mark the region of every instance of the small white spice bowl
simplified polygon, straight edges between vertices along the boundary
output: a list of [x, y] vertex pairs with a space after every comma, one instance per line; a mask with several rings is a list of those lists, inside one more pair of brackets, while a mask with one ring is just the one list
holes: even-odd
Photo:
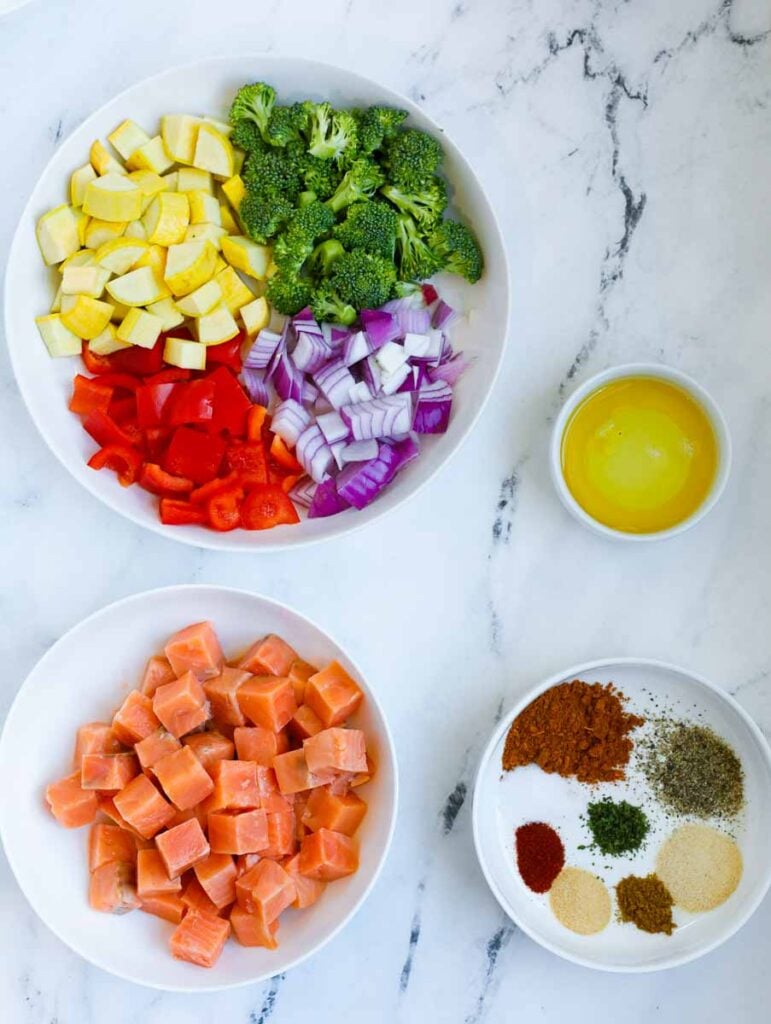
[[[687, 530], [704, 518], [717, 502], [724, 491], [729, 475], [732, 456], [730, 434], [723, 414], [711, 396], [693, 379], [681, 371], [661, 364], [647, 363], [631, 363], [607, 369], [595, 375], [575, 390], [562, 407], [553, 428], [549, 455], [552, 480], [563, 505], [583, 525], [606, 537], [628, 541], [643, 542], [670, 538]], [[632, 533], [607, 526], [590, 515], [575, 499], [566, 482], [562, 467], [561, 451], [563, 437], [570, 418], [581, 403], [590, 395], [609, 382], [628, 377], [654, 377], [677, 385], [689, 394], [703, 409], [712, 425], [718, 449], [718, 463], [711, 489], [702, 503], [690, 516], [668, 529], [652, 532]]]

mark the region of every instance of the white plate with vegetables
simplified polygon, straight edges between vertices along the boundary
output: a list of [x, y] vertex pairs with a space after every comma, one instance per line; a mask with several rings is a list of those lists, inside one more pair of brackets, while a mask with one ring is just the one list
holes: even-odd
[[[171, 70], [128, 89], [86, 120], [59, 148], [32, 193], [12, 244], [6, 280], [6, 334], [20, 390], [44, 439], [72, 475], [112, 509], [157, 532], [199, 546], [232, 550], [282, 549], [347, 533], [400, 505], [435, 474], [469, 434], [491, 390], [503, 356], [509, 312], [509, 277], [504, 246], [493, 212], [470, 166], [440, 128], [408, 100], [352, 72], [299, 58], [218, 58]], [[239, 88], [260, 81], [270, 83], [276, 98], [265, 106], [263, 93], [241, 93], [243, 118], [227, 119]], [[252, 406], [270, 403], [269, 417], [249, 416], [231, 385], [245, 356], [240, 382]], [[359, 113], [374, 104], [407, 112], [393, 121]], [[244, 445], [262, 444], [265, 455], [259, 466]], [[296, 180], [292, 145], [303, 160]]]

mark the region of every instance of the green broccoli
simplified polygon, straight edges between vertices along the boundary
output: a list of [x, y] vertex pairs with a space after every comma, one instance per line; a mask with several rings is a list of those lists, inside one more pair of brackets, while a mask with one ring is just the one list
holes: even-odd
[[389, 205], [382, 202], [366, 200], [356, 203], [348, 208], [346, 219], [334, 229], [335, 236], [347, 250], [360, 249], [387, 258], [393, 262], [395, 249], [397, 222], [397, 215]]
[[298, 157], [294, 148], [289, 146], [282, 149], [272, 149], [250, 153], [246, 160], [242, 172], [242, 176], [247, 189], [262, 193], [274, 192], [293, 199], [298, 195], [302, 187], [302, 179], [300, 174]]
[[413, 219], [407, 215], [399, 215], [397, 230], [397, 256], [400, 273], [400, 277], [406, 280], [419, 281], [428, 278], [440, 269], [441, 262], [421, 234]]
[[286, 197], [275, 191], [248, 189], [241, 202], [239, 209], [239, 218], [247, 235], [257, 242], [266, 243], [278, 233], [293, 214], [293, 207]]
[[483, 256], [477, 240], [466, 225], [453, 220], [443, 220], [430, 235], [430, 244], [441, 264], [441, 268], [464, 277], [471, 283], [478, 281], [482, 274], [484, 266]]
[[406, 190], [396, 185], [386, 185], [380, 191], [385, 196], [403, 213], [410, 215], [423, 229], [429, 229], [439, 220], [448, 203], [447, 187], [443, 179], [435, 176], [413, 190]]
[[303, 174], [305, 187], [315, 192], [320, 199], [326, 199], [333, 195], [341, 180], [342, 174], [336, 162], [329, 160], [324, 160], [308, 155], [304, 164]]
[[391, 297], [396, 280], [396, 270], [391, 260], [359, 250], [341, 254], [334, 262], [329, 280], [330, 287], [342, 302], [351, 305], [357, 309], [379, 307]]
[[387, 142], [386, 147], [385, 165], [389, 171], [390, 181], [406, 190], [415, 190], [433, 176], [441, 164], [443, 153], [440, 143], [430, 135], [417, 129], [406, 129], [400, 131]]
[[315, 192], [311, 191], [304, 191], [299, 193], [297, 200], [298, 207], [302, 208], [307, 205], [316, 201], [318, 198]]
[[357, 121], [359, 149], [362, 154], [371, 154], [382, 146], [384, 140], [394, 135], [401, 124], [408, 115], [406, 111], [400, 109], [384, 106], [372, 106], [355, 112]]
[[229, 116], [230, 122], [234, 126], [242, 119], [253, 121], [258, 127], [264, 138], [271, 113], [275, 104], [276, 96], [275, 90], [265, 83], [258, 82], [242, 86], [238, 91], [231, 105]]
[[313, 293], [310, 304], [314, 317], [320, 322], [331, 322], [338, 323], [344, 326], [350, 326], [356, 320], [357, 312], [354, 307], [344, 302], [335, 294], [334, 290], [329, 284], [325, 284]]
[[353, 115], [346, 111], [335, 111], [327, 101], [314, 106], [310, 114], [309, 123], [310, 142], [308, 148], [311, 155], [325, 160], [338, 159], [345, 153], [347, 157], [352, 157], [357, 148], [357, 126]]
[[309, 104], [303, 103], [296, 103], [291, 106], [278, 106], [274, 107], [269, 120], [265, 134], [266, 141], [272, 145], [282, 147], [293, 141], [301, 141], [308, 126], [310, 114]]
[[279, 312], [286, 315], [292, 315], [311, 304], [312, 292], [309, 282], [279, 271], [269, 279], [266, 290], [266, 296], [270, 304]]
[[230, 136], [230, 140], [233, 145], [243, 150], [247, 153], [251, 153], [257, 151], [262, 151], [266, 148], [258, 126], [253, 120], [241, 119], [234, 126]]
[[277, 239], [274, 247], [273, 258], [284, 274], [297, 274], [312, 252], [317, 239], [331, 230], [335, 221], [334, 213], [325, 205], [317, 201], [299, 208], [293, 213], [286, 230]]
[[385, 179], [381, 168], [371, 159], [362, 157], [356, 160], [344, 176], [334, 194], [326, 201], [335, 214], [355, 202], [369, 197], [383, 184]]
[[316, 246], [308, 259], [306, 266], [310, 273], [322, 278], [328, 277], [334, 263], [345, 251], [342, 244], [335, 239], [327, 239]]

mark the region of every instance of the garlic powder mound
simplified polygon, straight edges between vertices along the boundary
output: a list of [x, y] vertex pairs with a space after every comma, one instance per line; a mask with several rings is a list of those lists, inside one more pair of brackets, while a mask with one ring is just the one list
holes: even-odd
[[611, 899], [608, 889], [601, 880], [587, 871], [573, 867], [564, 867], [553, 884], [549, 894], [550, 905], [553, 913], [566, 928], [581, 935], [590, 935], [602, 931], [610, 921], [611, 913]]
[[675, 831], [660, 849], [656, 863], [656, 873], [669, 890], [676, 905], [687, 911], [694, 913], [709, 911], [724, 903], [738, 887], [743, 871], [742, 855], [737, 845], [729, 836], [713, 828], [698, 824], [686, 824]]

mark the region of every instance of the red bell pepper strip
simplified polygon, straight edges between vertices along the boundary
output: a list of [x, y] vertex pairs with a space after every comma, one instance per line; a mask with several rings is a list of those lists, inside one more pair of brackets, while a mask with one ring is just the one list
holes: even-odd
[[130, 374], [118, 372], [109, 371], [99, 375], [99, 382], [103, 384], [109, 385], [116, 389], [121, 389], [133, 393], [142, 381], [137, 377]]
[[157, 462], [161, 461], [171, 434], [170, 429], [163, 427], [154, 427], [143, 430], [145, 444], [143, 444], [150, 458]]
[[209, 425], [213, 419], [215, 395], [217, 388], [215, 382], [208, 378], [201, 378], [190, 382], [173, 385], [177, 389], [170, 404], [168, 418], [171, 426], [192, 425]]
[[222, 438], [197, 431], [189, 427], [177, 427], [173, 434], [162, 463], [164, 469], [171, 474], [188, 478], [196, 484], [203, 484], [217, 476], [220, 468], [225, 450], [225, 443]]
[[153, 463], [145, 463], [142, 467], [138, 482], [144, 489], [161, 496], [170, 496], [189, 495], [193, 488], [193, 482], [188, 479], [167, 473], [160, 465]]
[[226, 366], [221, 366], [206, 378], [215, 384], [214, 415], [209, 427], [212, 432], [226, 431], [235, 437], [244, 437], [246, 432], [246, 419], [252, 404], [248, 396], [231, 371]]
[[161, 522], [167, 525], [204, 525], [206, 521], [206, 514], [203, 508], [185, 501], [165, 497], [160, 499], [159, 508]]
[[101, 382], [96, 378], [89, 378], [79, 374], [73, 379], [73, 391], [68, 408], [73, 412], [79, 415], [87, 415], [96, 409], [106, 412], [110, 405], [113, 395], [113, 388]]
[[270, 455], [281, 468], [285, 471], [295, 474], [303, 472], [303, 468], [296, 458], [287, 447], [282, 438], [277, 434], [273, 436], [270, 447]]
[[207, 365], [214, 364], [227, 366], [236, 373], [240, 373], [242, 366], [241, 348], [244, 341], [244, 336], [243, 332], [230, 340], [221, 344], [207, 347]]
[[205, 504], [207, 519], [210, 526], [217, 531], [225, 532], [236, 528], [240, 523], [240, 507], [244, 497], [244, 492], [242, 487], [236, 484], [218, 491], [209, 498]]
[[173, 367], [169, 367], [145, 378], [144, 384], [150, 385], [188, 381], [192, 378], [192, 371], [188, 369]]
[[137, 428], [129, 424], [120, 425], [108, 414], [96, 408], [85, 419], [83, 425], [85, 429], [102, 448], [113, 444], [137, 447], [141, 444], [141, 433]]
[[196, 503], [205, 503], [209, 498], [223, 490], [227, 490], [233, 486], [239, 486], [241, 482], [237, 473], [231, 473], [224, 477], [218, 477], [196, 488], [191, 492], [190, 497], [191, 502]]
[[422, 283], [421, 288], [425, 305], [431, 305], [438, 297], [438, 293], [435, 287], [429, 283]]
[[225, 455], [226, 466], [231, 472], [235, 472], [246, 487], [268, 483], [268, 468], [265, 450], [261, 443], [236, 441], [227, 446]]
[[281, 480], [279, 485], [284, 492], [288, 494], [295, 485], [297, 483], [302, 479], [305, 474], [303, 472], [299, 474], [291, 474], [287, 475]]
[[258, 405], [253, 405], [250, 409], [247, 415], [246, 435], [248, 441], [264, 442], [268, 411], [266, 407]]
[[88, 341], [82, 341], [81, 357], [85, 367], [91, 374], [98, 375], [112, 371], [114, 368], [110, 357], [97, 355], [90, 350]]
[[242, 527], [249, 530], [257, 530], [268, 529], [281, 524], [294, 524], [299, 522], [299, 517], [293, 503], [280, 487], [273, 485], [263, 485], [253, 489], [248, 493], [241, 506], [240, 517]]
[[130, 394], [122, 398], [113, 398], [108, 409], [108, 413], [117, 424], [136, 424], [136, 401], [133, 395]]
[[88, 466], [93, 469], [100, 470], [106, 467], [116, 472], [120, 484], [125, 487], [135, 483], [141, 467], [143, 459], [141, 453], [131, 446], [118, 444], [109, 444], [99, 449], [88, 461]]
[[146, 376], [160, 371], [163, 367], [163, 354], [166, 336], [162, 333], [155, 345], [150, 349], [134, 346], [120, 350], [109, 357], [111, 361], [111, 369], [140, 376]]
[[175, 393], [180, 385], [173, 383], [147, 383], [137, 388], [136, 392], [137, 414], [138, 424], [142, 429], [157, 427], [168, 424], [170, 411], [172, 406]]

